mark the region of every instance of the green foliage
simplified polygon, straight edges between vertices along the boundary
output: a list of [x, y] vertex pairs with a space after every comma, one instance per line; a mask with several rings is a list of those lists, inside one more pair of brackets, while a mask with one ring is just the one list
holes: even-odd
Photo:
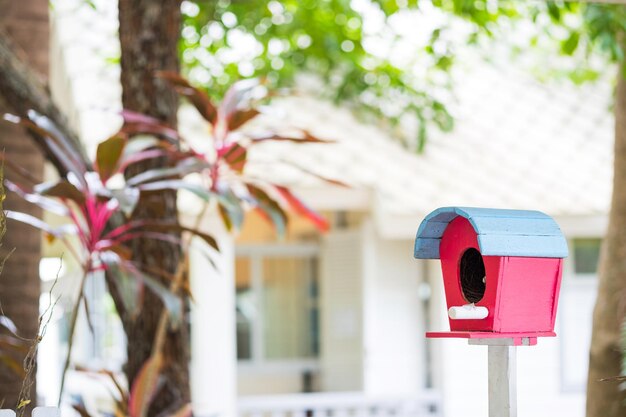
[[[557, 2], [551, 1], [544, 4], [536, 5], [529, 11], [535, 23], [541, 14], [547, 13], [550, 18], [549, 25], [543, 27], [543, 32], [550, 38], [558, 42], [560, 46], [559, 50], [562, 55], [572, 57], [577, 65], [568, 71], [555, 71], [552, 75], [565, 75], [576, 84], [580, 84], [598, 79], [606, 69], [606, 64], [610, 63], [619, 64], [623, 61], [625, 48], [624, 39], [626, 32], [626, 5], [579, 2]], [[597, 64], [599, 58], [603, 64]]]
[[[258, 77], [266, 80], [270, 88], [294, 86], [295, 77], [304, 73], [313, 74], [321, 79], [323, 86], [318, 92], [337, 103], [347, 104], [370, 120], [383, 120], [395, 128], [407, 114], [420, 120], [419, 135], [422, 143], [428, 125], [434, 125], [445, 131], [452, 129], [453, 121], [443, 102], [432, 94], [432, 90], [446, 91], [450, 86], [449, 73], [454, 61], [454, 54], [441, 36], [442, 28], [435, 28], [428, 44], [412, 52], [411, 65], [401, 65], [392, 59], [388, 50], [381, 52], [371, 45], [373, 36], [366, 27], [368, 18], [383, 23], [383, 30], [389, 39], [388, 49], [392, 49], [400, 37], [387, 22], [401, 9], [412, 8], [420, 11], [418, 0], [384, 0], [353, 2], [348, 0], [288, 0], [284, 1], [250, 0], [245, 2], [222, 0], [188, 2], [183, 3], [184, 21], [183, 35], [180, 48], [186, 72], [193, 81], [203, 86], [212, 97], [220, 97], [233, 81], [243, 78]], [[410, 66], [418, 64], [425, 72], [418, 77]]]
[[464, 18], [475, 24], [477, 30], [486, 32], [493, 35], [493, 31], [502, 18], [513, 18], [520, 17], [520, 10], [524, 9], [523, 4], [512, 1], [467, 0], [432, 0], [433, 5], [447, 12]]
[[540, 78], [568, 78], [576, 84], [597, 80], [606, 71], [607, 63], [621, 63], [624, 59], [626, 28], [626, 5], [620, 4], [566, 1], [524, 2], [505, 0], [498, 1], [480, 0], [431, 0], [435, 6], [447, 12], [463, 18], [475, 25], [477, 32], [492, 35], [494, 28], [503, 26], [503, 19], [509, 22], [532, 21], [535, 32], [526, 45], [517, 45], [512, 47], [512, 51], [532, 49], [553, 57], [555, 52], [570, 58], [564, 68], [560, 67], [563, 61], [551, 59], [549, 65], [537, 71]]
[[624, 57], [624, 48], [625, 50], [624, 37], [626, 34], [626, 5], [594, 4], [581, 5], [585, 25], [584, 27], [591, 48], [597, 49], [605, 54], [614, 62], [621, 62]]

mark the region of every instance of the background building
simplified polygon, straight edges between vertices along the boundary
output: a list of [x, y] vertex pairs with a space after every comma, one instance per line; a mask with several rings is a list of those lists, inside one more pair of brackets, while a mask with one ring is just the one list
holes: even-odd
[[[225, 234], [209, 216], [204, 225], [218, 235], [223, 249], [219, 277], [201, 254], [192, 255], [192, 270], [195, 292], [192, 371], [195, 408], [200, 415], [215, 413], [257, 415], [268, 411], [276, 415], [318, 408], [369, 413], [430, 413], [448, 416], [480, 416], [486, 414], [486, 350], [462, 340], [425, 340], [424, 331], [448, 329], [439, 263], [412, 258], [413, 239], [421, 219], [436, 207], [456, 205], [542, 210], [556, 219], [570, 243], [570, 256], [566, 261], [555, 339], [541, 339], [536, 347], [518, 349], [519, 414], [582, 416], [597, 260], [609, 206], [612, 162], [612, 119], [609, 112], [610, 86], [600, 83], [582, 88], [563, 83], [542, 84], [522, 69], [498, 62], [488, 63], [469, 55], [457, 72], [454, 132], [447, 134], [431, 131], [424, 153], [416, 155], [402, 148], [386, 130], [356, 119], [350, 112], [306, 95], [273, 101], [274, 116], [263, 117], [258, 125], [298, 126], [337, 143], [329, 145], [266, 144], [253, 149], [249, 174], [287, 184], [331, 220], [331, 232], [322, 236], [304, 221], [293, 219], [287, 238], [280, 242], [260, 218], [250, 215], [238, 237]], [[115, 7], [93, 9], [57, 9], [52, 28], [51, 82], [54, 95], [90, 148], [120, 126], [115, 111], [120, 108], [119, 68], [107, 58], [117, 54]], [[90, 337], [86, 326], [75, 356], [88, 366], [118, 369], [123, 362], [122, 332], [104, 295], [103, 283], [93, 280], [93, 309], [106, 312], [95, 318], [96, 332]], [[64, 342], [61, 307], [58, 324], [49, 334], [40, 371], [43, 380], [55, 381], [60, 371], [53, 358], [60, 357]], [[180, 127], [192, 140], [202, 141], [207, 129], [191, 108], [181, 108]], [[94, 381], [92, 398], [85, 401], [94, 408], [104, 407], [107, 392]], [[350, 188], [322, 184], [308, 171], [349, 184]], [[191, 218], [197, 213], [195, 200], [181, 199], [180, 206]], [[84, 375], [73, 374], [67, 388], [85, 390]], [[51, 384], [39, 383], [46, 404], [55, 401]], [[72, 264], [63, 271], [61, 290], [71, 288]], [[50, 246], [46, 262], [52, 262], [63, 250]]]

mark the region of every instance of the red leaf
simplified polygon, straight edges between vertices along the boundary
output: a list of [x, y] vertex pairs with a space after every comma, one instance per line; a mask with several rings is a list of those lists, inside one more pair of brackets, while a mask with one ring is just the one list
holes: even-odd
[[119, 170], [119, 163], [125, 147], [127, 143], [127, 139], [120, 136], [114, 136], [100, 143], [97, 148], [96, 159], [96, 170], [99, 172], [101, 180], [104, 183]]
[[218, 210], [223, 223], [229, 233], [233, 231], [233, 221], [232, 221], [228, 212], [221, 204], [218, 204]]
[[78, 204], [81, 205], [85, 203], [85, 195], [72, 184], [65, 180], [61, 179], [55, 183], [50, 184], [46, 183], [42, 183], [35, 187], [35, 191], [41, 195], [66, 199], [74, 201]]
[[335, 141], [321, 139], [313, 135], [309, 132], [305, 130], [300, 131], [301, 135], [284, 135], [277, 133], [261, 136], [257, 136], [251, 138], [254, 143], [257, 143], [265, 141], [287, 141], [291, 142], [304, 144], [305, 143], [335, 143]]
[[286, 200], [296, 213], [309, 219], [320, 231], [327, 232], [330, 226], [327, 220], [318, 213], [307, 206], [289, 190], [285, 187], [281, 186], [274, 186], [281, 195]]
[[181, 161], [174, 167], [157, 168], [148, 170], [126, 180], [126, 184], [129, 186], [133, 186], [152, 181], [175, 177], [182, 177], [191, 173], [201, 172], [202, 170], [212, 167], [209, 163], [203, 160], [192, 157]]
[[174, 143], [178, 142], [180, 138], [177, 132], [171, 128], [167, 126], [160, 124], [153, 124], [133, 123], [131, 124], [126, 124], [121, 128], [120, 132], [130, 137], [143, 134], [148, 135], [153, 135], [162, 137]]
[[242, 173], [245, 167], [247, 160], [247, 149], [244, 147], [236, 143], [234, 143], [227, 148], [222, 154], [222, 158], [227, 162], [231, 169], [239, 173]]
[[160, 373], [163, 367], [163, 357], [159, 354], [152, 356], [144, 363], [135, 380], [131, 388], [129, 399], [129, 411], [130, 417], [140, 417], [145, 415], [146, 410], [153, 399], [157, 391]]
[[48, 198], [37, 193], [29, 193], [21, 187], [5, 178], [4, 185], [9, 191], [13, 192], [25, 200], [40, 207], [45, 210], [62, 216], [67, 216], [69, 211], [67, 206], [55, 200]]
[[[215, 249], [219, 250], [217, 242], [213, 237], [199, 230], [183, 226], [173, 221], [159, 220], [137, 220], [118, 227], [114, 229], [105, 236], [102, 240], [110, 240], [117, 243], [119, 239], [123, 238], [127, 240], [124, 236], [130, 233], [136, 234], [136, 237], [151, 237], [145, 234], [160, 232], [163, 233], [176, 233], [189, 232], [199, 237]], [[172, 235], [173, 239], [177, 237]]]
[[114, 252], [123, 260], [129, 261], [132, 257], [132, 250], [126, 246], [122, 245], [112, 245], [107, 248], [107, 250]]
[[350, 186], [340, 181], [326, 177], [316, 173], [313, 171], [303, 167], [302, 166], [287, 159], [281, 158], [278, 162], [284, 163], [293, 167], [303, 172], [313, 176], [321, 180], [330, 184], [337, 185], [337, 186], [349, 188]]
[[246, 123], [261, 113], [255, 109], [249, 109], [243, 110], [235, 111], [231, 118], [229, 119], [228, 124], [228, 129], [232, 131], [237, 129], [242, 126]]
[[120, 163], [119, 171], [123, 172], [130, 165], [144, 160], [157, 158], [162, 157], [170, 157], [172, 153], [168, 150], [158, 149], [147, 149], [123, 156]]
[[256, 201], [256, 204], [260, 214], [274, 226], [279, 236], [284, 236], [286, 232], [286, 226], [288, 221], [288, 217], [280, 205], [263, 190], [255, 185], [250, 184], [246, 184], [249, 191]]
[[81, 417], [92, 417], [92, 416], [87, 410], [84, 406], [77, 404], [73, 404], [72, 407], [74, 410], [78, 412]]
[[224, 118], [228, 121], [236, 110], [247, 107], [246, 99], [249, 98], [250, 92], [260, 84], [259, 79], [245, 79], [236, 82], [228, 89], [220, 106], [219, 109], [220, 116]]
[[169, 82], [179, 94], [187, 98], [199, 112], [211, 125], [215, 124], [217, 117], [217, 110], [207, 94], [203, 91], [194, 87], [184, 78], [179, 73], [168, 71], [159, 71], [155, 73], [156, 77], [161, 78]]
[[39, 183], [40, 179], [36, 178], [26, 169], [14, 163], [8, 158], [6, 157], [5, 153], [0, 153], [0, 160], [12, 171], [13, 171], [24, 179], [28, 181], [33, 184]]
[[21, 362], [15, 359], [10, 356], [3, 354], [0, 350], [0, 360], [5, 366], [13, 371], [17, 375], [21, 378], [25, 377], [25, 372]]
[[63, 237], [69, 234], [75, 234], [77, 230], [76, 226], [69, 224], [55, 228], [49, 225], [43, 221], [33, 216], [23, 213], [6, 210], [5, 212], [6, 218], [18, 221], [27, 224], [43, 231], [47, 233], [56, 237]]
[[171, 127], [166, 125], [160, 120], [144, 114], [125, 109], [120, 113], [122, 116], [124, 121], [124, 125], [120, 131], [122, 133], [131, 136], [142, 134], [153, 134], [151, 135], [161, 136], [174, 142], [178, 142], [180, 138], [177, 131]]
[[120, 113], [125, 123], [130, 123], [153, 124], [160, 124], [161, 122], [160, 120], [148, 115], [130, 110], [124, 108]]
[[[66, 138], [59, 138], [52, 132], [45, 128], [53, 126], [56, 131], [56, 127], [46, 118], [31, 110], [29, 113], [30, 118], [32, 113], [33, 120], [25, 119], [12, 115], [4, 114], [4, 120], [23, 126], [35, 135], [41, 138], [49, 151], [64, 169], [75, 174], [78, 178], [82, 179], [83, 175], [87, 170], [80, 156], [71, 146]], [[40, 126], [39, 123], [43, 123], [45, 127]]]
[[189, 403], [183, 406], [178, 410], [172, 414], [169, 415], [169, 417], [191, 417], [192, 415], [192, 405]]
[[54, 122], [47, 117], [33, 110], [28, 110], [28, 118], [40, 128], [48, 132], [53, 139], [58, 143], [62, 150], [73, 162], [77, 167], [79, 171], [73, 171], [77, 174], [86, 172], [87, 168], [81, 154], [77, 149], [78, 144], [74, 143], [66, 137], [64, 135], [61, 131], [54, 123]]

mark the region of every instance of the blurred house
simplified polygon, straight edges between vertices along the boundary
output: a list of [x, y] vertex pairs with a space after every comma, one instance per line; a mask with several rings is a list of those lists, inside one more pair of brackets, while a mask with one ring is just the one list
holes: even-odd
[[[399, 415], [481, 416], [487, 414], [486, 349], [460, 340], [425, 340], [424, 331], [448, 329], [439, 263], [412, 259], [413, 237], [422, 218], [436, 207], [455, 205], [543, 210], [557, 220], [572, 246], [564, 274], [555, 339], [540, 339], [538, 346], [518, 349], [518, 402], [521, 415], [583, 417], [586, 371], [599, 248], [606, 227], [612, 180], [612, 119], [609, 110], [611, 87], [603, 84], [577, 88], [565, 83], [543, 84], [512, 65], [476, 63], [464, 67], [457, 80], [454, 131], [448, 135], [432, 130], [424, 152], [416, 155], [402, 148], [388, 132], [358, 120], [348, 111], [306, 96], [278, 100], [272, 105], [278, 115], [260, 120], [261, 125], [298, 126], [337, 143], [326, 145], [265, 144], [253, 149], [248, 174], [287, 184], [333, 223], [330, 232], [322, 236], [303, 220], [294, 218], [286, 240], [278, 242], [271, 228], [251, 214], [236, 239], [221, 231], [216, 219], [206, 218], [206, 225], [218, 235], [223, 251], [219, 277], [204, 257], [192, 252], [192, 277], [196, 302], [193, 310], [192, 365], [194, 403], [198, 414], [245, 415], [316, 415], [361, 413]], [[53, 24], [51, 83], [53, 93], [91, 149], [120, 124], [113, 111], [120, 108], [119, 68], [104, 59], [117, 53], [115, 10], [57, 9]], [[103, 313], [98, 334], [77, 354], [84, 362], [119, 368], [124, 348], [110, 342], [121, 337], [112, 315]], [[191, 108], [181, 109], [180, 128], [193, 140], [203, 140], [205, 127]], [[350, 189], [322, 183], [308, 172], [346, 182]], [[180, 207], [192, 217], [194, 204], [182, 199]], [[94, 283], [94, 298], [105, 292]]]

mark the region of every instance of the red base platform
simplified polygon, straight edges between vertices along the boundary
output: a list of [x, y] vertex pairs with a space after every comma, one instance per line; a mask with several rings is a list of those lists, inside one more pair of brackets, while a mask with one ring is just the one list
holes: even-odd
[[537, 345], [537, 337], [556, 337], [556, 332], [538, 332], [516, 333], [476, 332], [478, 331], [449, 331], [447, 332], [426, 332], [426, 338], [454, 338], [477, 339], [512, 339], [512, 344], [516, 346], [527, 345]]

